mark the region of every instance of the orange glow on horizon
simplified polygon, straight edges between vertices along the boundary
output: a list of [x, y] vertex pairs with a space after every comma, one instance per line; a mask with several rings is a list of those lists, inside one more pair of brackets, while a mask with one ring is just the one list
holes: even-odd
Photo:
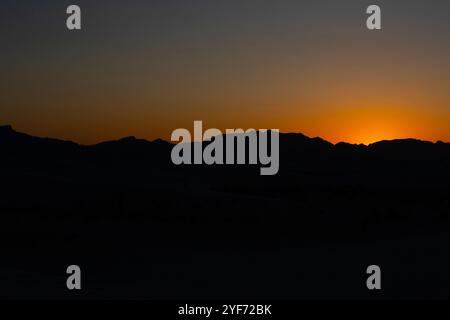
[[320, 111], [320, 107], [316, 112], [303, 113], [293, 117], [289, 117], [284, 121], [280, 119], [280, 121], [285, 127], [281, 132], [300, 132], [311, 137], [320, 137], [332, 143], [345, 142], [356, 144], [369, 144], [384, 140], [389, 140], [413, 138], [435, 142], [439, 140], [450, 141], [444, 137], [449, 135], [447, 128], [447, 120], [449, 116], [448, 112], [431, 112], [425, 108], [397, 106], [398, 107], [337, 107], [332, 110]]

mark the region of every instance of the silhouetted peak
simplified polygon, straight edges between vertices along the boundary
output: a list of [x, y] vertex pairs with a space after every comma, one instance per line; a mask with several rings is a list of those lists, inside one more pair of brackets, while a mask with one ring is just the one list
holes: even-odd
[[346, 147], [353, 146], [355, 145], [345, 142], [339, 142], [334, 146], [339, 147]]
[[134, 136], [128, 136], [116, 140], [112, 140], [101, 142], [97, 144], [99, 146], [104, 145], [108, 145], [127, 144], [133, 144], [138, 141], [140, 141]]
[[136, 142], [138, 139], [134, 136], [129, 136], [125, 137], [119, 140], [119, 141], [124, 142]]
[[345, 150], [352, 149], [356, 148], [365, 147], [364, 145], [353, 144], [345, 142], [338, 142], [335, 146], [336, 149]]
[[287, 133], [280, 135], [280, 142], [288, 146], [296, 148], [301, 147], [305, 147], [309, 149], [316, 149], [325, 150], [333, 148], [333, 144], [319, 137], [311, 138], [301, 133]]
[[0, 125], [0, 132], [15, 132], [11, 125]]
[[306, 140], [310, 139], [309, 137], [301, 133], [281, 133], [280, 136], [286, 139], [294, 140]]
[[356, 144], [345, 142], [339, 142], [335, 144], [335, 147], [340, 148], [367, 148], [367, 145], [363, 144]]
[[317, 144], [320, 144], [329, 146], [333, 146], [333, 144], [319, 137], [314, 137], [316, 138], [311, 138], [311, 141]]
[[410, 138], [408, 139], [400, 139], [388, 140], [384, 140], [370, 144], [368, 148], [389, 148], [408, 147], [433, 146], [433, 143], [429, 141], [425, 141], [417, 139]]
[[159, 139], [155, 141], [151, 142], [147, 140], [143, 139], [139, 139], [134, 136], [129, 136], [117, 140], [113, 140], [104, 142], [91, 146], [91, 148], [108, 152], [115, 153], [132, 152], [130, 153], [139, 152], [153, 152], [155, 151], [154, 147], [159, 148], [157, 147], [169, 145], [169, 143]]
[[397, 155], [403, 157], [408, 157], [413, 154], [415, 155], [419, 154], [422, 155], [439, 150], [434, 143], [427, 141], [420, 140], [416, 139], [397, 139], [393, 140], [385, 140], [374, 143], [368, 146], [368, 151], [378, 153], [379, 155], [383, 154], [392, 156]]

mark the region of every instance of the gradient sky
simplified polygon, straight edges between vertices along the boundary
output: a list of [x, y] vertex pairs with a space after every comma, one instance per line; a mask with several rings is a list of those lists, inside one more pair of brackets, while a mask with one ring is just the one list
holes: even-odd
[[[37, 135], [62, 138], [88, 144], [130, 135], [148, 139], [162, 138], [169, 139], [172, 130], [182, 127], [192, 130], [193, 120], [204, 120], [204, 127], [231, 128], [278, 128], [283, 132], [301, 132], [310, 136], [319, 136], [332, 142], [370, 143], [376, 140], [413, 137], [422, 139], [450, 141], [450, 1], [424, 0], [367, 1], [363, 0], [292, 0], [177, 0], [70, 0], [1, 0], [0, 5], [0, 124], [11, 124], [17, 130]], [[71, 32], [66, 29], [66, 6], [77, 3], [82, 9], [83, 31]], [[382, 9], [382, 31], [366, 30], [366, 7], [377, 3]]]

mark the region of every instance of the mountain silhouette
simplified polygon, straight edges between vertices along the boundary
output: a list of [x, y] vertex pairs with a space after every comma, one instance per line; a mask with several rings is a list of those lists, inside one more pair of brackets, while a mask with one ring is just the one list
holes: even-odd
[[[127, 259], [130, 263], [111, 268], [103, 283], [101, 274], [91, 278], [92, 286], [105, 288], [105, 293], [90, 293], [96, 297], [124, 297], [124, 292], [133, 292], [132, 297], [160, 297], [162, 291], [172, 298], [217, 297], [310, 297], [287, 283], [295, 283], [320, 297], [360, 297], [368, 294], [359, 283], [358, 268], [374, 260], [393, 270], [409, 262], [403, 285], [387, 293], [387, 297], [424, 296], [445, 297], [448, 293], [448, 239], [450, 204], [450, 144], [409, 139], [376, 142], [367, 146], [344, 143], [332, 144], [320, 138], [311, 138], [299, 133], [280, 134], [280, 170], [276, 176], [260, 176], [258, 165], [173, 165], [170, 156], [173, 144], [162, 140], [150, 141], [129, 137], [88, 146], [57, 139], [36, 137], [15, 131], [11, 126], [0, 126], [0, 219], [3, 230], [0, 234], [0, 247], [7, 262], [1, 267], [35, 273], [37, 283], [48, 281], [48, 272], [63, 262], [80, 261], [96, 270], [105, 270], [103, 262]], [[45, 292], [35, 292], [36, 296], [60, 296], [60, 285], [56, 284]], [[344, 257], [340, 264], [327, 271], [319, 268], [330, 264], [335, 254]], [[7, 277], [2, 283], [9, 295], [18, 284]], [[233, 256], [241, 262], [240, 268], [220, 258], [222, 254]], [[46, 269], [36, 275], [33, 267], [37, 258]], [[262, 288], [258, 278], [271, 273], [266, 287]], [[202, 286], [191, 287], [188, 280], [193, 274]], [[121, 288], [111, 289], [111, 278], [125, 284]], [[334, 272], [326, 283], [320, 280], [324, 272]], [[421, 279], [413, 289], [408, 279], [415, 277]], [[156, 277], [169, 271], [177, 277]], [[307, 278], [297, 278], [300, 271], [308, 274]], [[287, 272], [291, 278], [277, 281]], [[413, 254], [405, 257], [394, 250]], [[341, 290], [330, 291], [330, 283]], [[207, 277], [217, 279], [212, 286]], [[295, 270], [285, 270], [290, 265], [296, 266]], [[253, 287], [242, 287], [250, 281]], [[341, 278], [351, 282], [339, 283]], [[25, 297], [21, 291], [16, 296]]]
[[[280, 151], [283, 160], [281, 167], [285, 166], [289, 169], [304, 170], [314, 169], [328, 171], [333, 168], [343, 168], [351, 170], [354, 164], [361, 168], [366, 165], [368, 170], [380, 168], [385, 169], [413, 167], [419, 172], [439, 169], [446, 170], [450, 154], [450, 143], [424, 141], [415, 139], [404, 139], [376, 142], [367, 146], [362, 144], [357, 145], [341, 142], [335, 145], [318, 137], [311, 138], [299, 133], [281, 133], [280, 138]], [[132, 137], [127, 137], [117, 140], [104, 142], [88, 146], [57, 139], [36, 137], [15, 131], [10, 125], [0, 126], [0, 146], [3, 156], [1, 161], [11, 160], [11, 163], [29, 157], [30, 163], [37, 159], [45, 159], [54, 163], [61, 161], [70, 161], [76, 167], [75, 159], [79, 159], [82, 163], [104, 161], [111, 163], [131, 164], [130, 165], [158, 163], [166, 166], [170, 165], [170, 151], [173, 144], [160, 139], [149, 141]]]
[[[448, 190], [450, 178], [450, 143], [434, 143], [412, 139], [381, 141], [367, 146], [344, 143], [332, 144], [320, 138], [310, 138], [302, 134], [280, 134], [280, 170], [276, 176], [260, 177], [256, 165], [228, 165], [224, 166], [192, 165], [173, 166], [170, 155], [173, 144], [161, 140], [149, 141], [132, 137], [86, 146], [63, 140], [35, 137], [14, 131], [11, 126], [1, 126], [0, 131], [0, 163], [5, 170], [3, 181], [13, 185], [37, 185], [35, 190], [22, 189], [21, 195], [29, 193], [35, 198], [39, 198], [38, 203], [27, 203], [28, 198], [20, 197], [20, 202], [11, 206], [30, 207], [49, 213], [48, 207], [54, 207], [58, 201], [60, 209], [76, 215], [80, 214], [76, 199], [67, 200], [68, 195], [60, 192], [65, 188], [89, 208], [89, 200], [97, 209], [105, 205], [110, 215], [134, 215], [124, 204], [117, 205], [116, 198], [111, 202], [87, 195], [84, 191], [96, 189], [93, 193], [99, 192], [108, 198], [120, 193], [125, 198], [139, 189], [153, 206], [160, 206], [160, 212], [168, 212], [165, 217], [178, 216], [177, 210], [168, 209], [172, 203], [170, 195], [178, 195], [183, 198], [187, 197], [186, 204], [202, 206], [207, 211], [205, 203], [213, 202], [222, 203], [228, 197], [243, 197], [243, 206], [249, 206], [244, 197], [255, 196], [263, 199], [295, 201], [304, 197], [314, 199], [320, 202], [322, 197], [330, 196], [353, 202], [350, 193], [360, 193], [384, 208], [384, 201], [402, 202], [402, 196], [408, 197], [415, 193], [436, 197], [439, 205], [447, 204], [448, 198], [442, 194]], [[198, 219], [214, 219], [223, 215], [203, 212]], [[43, 195], [36, 196], [46, 188], [55, 193], [55, 197], [49, 199]], [[218, 206], [217, 210], [226, 212], [228, 204]], [[392, 200], [392, 190], [399, 190], [396, 199]], [[145, 209], [135, 206], [134, 210], [144, 214]], [[446, 213], [436, 213], [441, 218], [447, 217]], [[423, 218], [429, 219], [433, 214], [428, 212]], [[98, 210], [94, 215], [102, 215], [104, 210]], [[263, 204], [255, 203], [255, 211]], [[18, 196], [11, 192], [11, 198]], [[69, 201], [71, 205], [66, 205], [65, 201]]]

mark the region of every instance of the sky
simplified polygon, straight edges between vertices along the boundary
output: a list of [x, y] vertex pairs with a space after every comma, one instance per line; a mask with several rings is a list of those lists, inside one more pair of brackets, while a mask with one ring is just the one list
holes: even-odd
[[[61, 138], [87, 144], [133, 135], [150, 140], [161, 138], [169, 140], [172, 131], [178, 128], [193, 130], [193, 120], [202, 120], [204, 128], [279, 129], [283, 132], [300, 132], [312, 137], [319, 136], [331, 142], [369, 143], [385, 139], [409, 138], [450, 141], [450, 2], [442, 0], [406, 0], [386, 1], [344, 0], [237, 0], [70, 0], [1, 0], [0, 8], [0, 124], [10, 124], [17, 130], [35, 135]], [[66, 7], [72, 4], [80, 5], [82, 12], [82, 31], [69, 31], [66, 27]], [[382, 30], [371, 31], [366, 28], [366, 8], [372, 4], [380, 5], [382, 12]]]

